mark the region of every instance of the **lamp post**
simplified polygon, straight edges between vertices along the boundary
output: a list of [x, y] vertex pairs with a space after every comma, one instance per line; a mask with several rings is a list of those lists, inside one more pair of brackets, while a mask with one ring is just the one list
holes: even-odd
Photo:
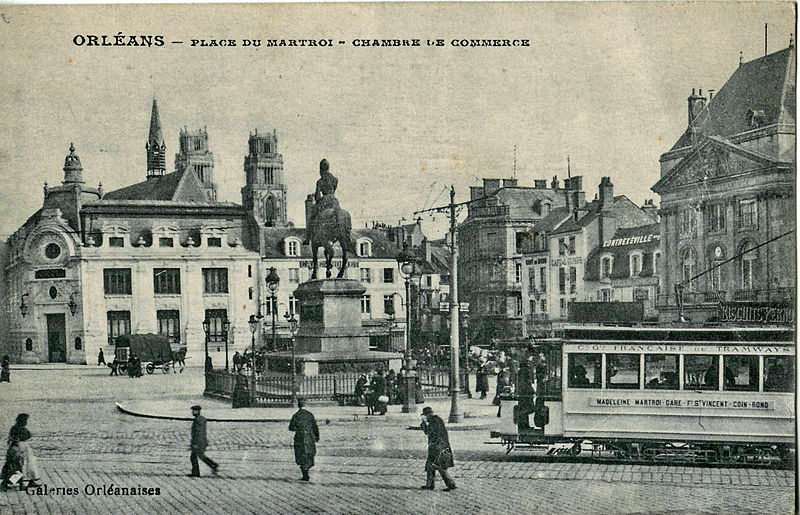
[[229, 334], [230, 322], [227, 317], [222, 319], [222, 329], [223, 337], [225, 341], [225, 369], [227, 373], [229, 370], [229, 354], [228, 347], [229, 343], [228, 340]]
[[299, 326], [298, 321], [294, 313], [291, 314], [287, 311], [284, 316], [288, 323], [289, 323], [291, 335], [291, 370], [292, 384], [291, 401], [293, 406], [297, 404], [296, 364], [295, 343], [295, 339]]
[[202, 324], [205, 335], [205, 341], [204, 339], [205, 348], [205, 357], [204, 366], [205, 374], [209, 373], [208, 372], [208, 361], [209, 357], [208, 348], [210, 329], [211, 324], [210, 320], [207, 315]]
[[255, 337], [255, 334], [258, 329], [259, 321], [255, 315], [250, 315], [248, 322], [251, 333], [251, 350], [252, 354], [251, 375], [251, 381], [250, 396], [251, 406], [254, 405], [255, 399], [256, 373]]
[[272, 318], [272, 351], [277, 351], [276, 334], [276, 313], [277, 309], [276, 292], [279, 286], [280, 279], [276, 271], [275, 267], [271, 267], [267, 276], [265, 279], [267, 287], [271, 295], [271, 303], [270, 307]]
[[414, 390], [416, 379], [416, 371], [412, 370], [413, 366], [411, 357], [410, 334], [411, 327], [410, 318], [410, 281], [415, 272], [418, 271], [417, 256], [409, 249], [408, 244], [404, 244], [403, 250], [397, 255], [398, 269], [405, 282], [406, 303], [405, 307], [406, 315], [405, 348], [405, 354], [404, 359], [406, 372], [405, 376], [406, 384], [406, 392], [402, 409], [403, 414], [413, 412], [412, 408], [416, 403], [416, 395]]

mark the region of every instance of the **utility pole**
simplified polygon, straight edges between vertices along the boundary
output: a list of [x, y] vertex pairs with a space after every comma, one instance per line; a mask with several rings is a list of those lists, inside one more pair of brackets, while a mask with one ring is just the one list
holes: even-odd
[[450, 348], [451, 366], [450, 379], [451, 407], [448, 423], [461, 423], [464, 417], [460, 407], [459, 398], [460, 387], [459, 380], [459, 312], [460, 306], [458, 298], [457, 284], [458, 243], [457, 243], [456, 220], [455, 189], [451, 184], [449, 208], [450, 212], [451, 253], [450, 286]]

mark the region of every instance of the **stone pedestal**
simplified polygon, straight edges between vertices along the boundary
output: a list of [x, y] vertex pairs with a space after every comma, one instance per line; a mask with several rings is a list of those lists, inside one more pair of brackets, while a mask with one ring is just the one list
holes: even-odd
[[[293, 294], [298, 301], [300, 316], [299, 330], [295, 339], [295, 355], [299, 374], [312, 375], [342, 372], [362, 372], [379, 368], [386, 370], [390, 368], [399, 369], [402, 362], [402, 356], [395, 353], [369, 351], [369, 338], [361, 325], [361, 299], [366, 290], [358, 281], [339, 278], [311, 280], [299, 285]], [[271, 355], [268, 359], [270, 370], [291, 371], [291, 352], [282, 352]]]

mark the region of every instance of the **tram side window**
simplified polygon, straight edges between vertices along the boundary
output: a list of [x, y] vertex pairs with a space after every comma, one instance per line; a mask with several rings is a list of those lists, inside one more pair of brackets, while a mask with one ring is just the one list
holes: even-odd
[[688, 390], [719, 390], [719, 357], [711, 355], [693, 355], [687, 354], [684, 358], [684, 388]]
[[640, 372], [639, 368], [640, 358], [640, 354], [607, 354], [606, 373], [607, 373], [606, 384], [607, 388], [634, 389], [638, 389]]
[[678, 390], [679, 386], [678, 367], [678, 355], [665, 355], [645, 354], [645, 389], [659, 389]]
[[795, 374], [794, 369], [793, 360], [791, 356], [773, 356], [764, 358], [764, 391], [769, 392], [793, 392], [795, 388], [794, 383]]
[[727, 391], [758, 391], [759, 385], [759, 369], [757, 356], [744, 356], [740, 355], [730, 356], [727, 355], [723, 357], [723, 364], [724, 368], [723, 375], [723, 389]]
[[568, 354], [568, 361], [569, 370], [568, 385], [571, 388], [600, 388], [601, 364], [601, 354]]

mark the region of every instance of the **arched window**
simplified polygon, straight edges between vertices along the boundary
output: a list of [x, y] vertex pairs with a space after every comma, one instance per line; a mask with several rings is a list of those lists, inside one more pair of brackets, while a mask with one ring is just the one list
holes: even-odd
[[604, 278], [610, 278], [613, 268], [613, 257], [609, 255], [604, 255], [601, 259], [601, 264], [600, 275], [601, 279]]
[[756, 250], [747, 251], [755, 246], [754, 242], [746, 241], [739, 247], [739, 254], [742, 254], [740, 258], [740, 266], [741, 288], [743, 290], [750, 290], [754, 289], [758, 260], [758, 251]]
[[696, 273], [696, 255], [693, 249], [687, 247], [682, 250], [680, 254], [681, 269], [682, 271], [681, 277], [687, 291], [695, 291], [695, 282], [690, 280]]
[[642, 254], [640, 251], [635, 251], [630, 254], [629, 257], [630, 277], [635, 277], [640, 275], [642, 270], [642, 261], [643, 263]]
[[274, 198], [271, 194], [266, 200], [264, 204], [264, 218], [266, 226], [274, 226], [277, 216], [277, 206], [275, 196]]
[[723, 266], [718, 266], [723, 263], [726, 257], [724, 249], [721, 245], [714, 245], [709, 250], [708, 255], [709, 271], [707, 275], [708, 277], [708, 285], [709, 291], [718, 292], [722, 290], [722, 280]]
[[357, 254], [362, 257], [370, 257], [372, 254], [372, 242], [367, 239], [359, 239], [357, 242]]

